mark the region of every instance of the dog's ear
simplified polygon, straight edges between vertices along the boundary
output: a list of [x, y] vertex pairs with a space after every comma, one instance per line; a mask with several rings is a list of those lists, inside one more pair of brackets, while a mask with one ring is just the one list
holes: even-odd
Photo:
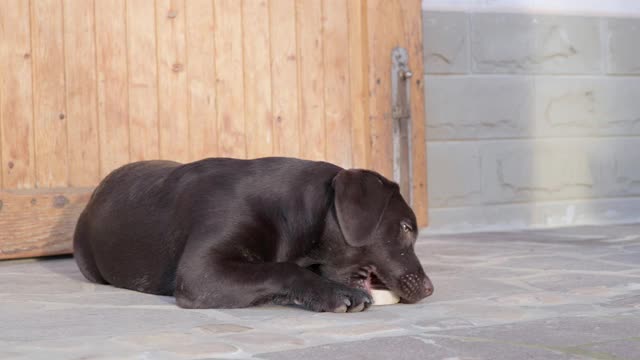
[[380, 178], [371, 172], [360, 170], [343, 170], [334, 177], [332, 184], [334, 189], [334, 201], [337, 218], [342, 234], [349, 245], [356, 247], [366, 245], [372, 240], [381, 220], [392, 192], [393, 188], [384, 184]]

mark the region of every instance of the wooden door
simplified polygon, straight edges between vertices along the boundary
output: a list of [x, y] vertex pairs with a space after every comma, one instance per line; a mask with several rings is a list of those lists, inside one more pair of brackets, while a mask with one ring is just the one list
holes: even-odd
[[[149, 159], [170, 159], [184, 162], [214, 156], [249, 158], [278, 155], [330, 161], [341, 166], [370, 168], [392, 178], [393, 163], [390, 72], [391, 50], [398, 46], [408, 48], [411, 71], [422, 74], [422, 56], [420, 0], [20, 0], [0, 3], [0, 259], [70, 253], [73, 227], [94, 186], [112, 170], [128, 162]], [[423, 86], [419, 75], [411, 81], [413, 206], [422, 225], [426, 225], [426, 187]]]

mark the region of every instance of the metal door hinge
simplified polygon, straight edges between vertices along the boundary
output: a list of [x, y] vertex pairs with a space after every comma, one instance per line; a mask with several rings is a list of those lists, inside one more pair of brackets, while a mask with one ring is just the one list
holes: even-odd
[[411, 133], [410, 82], [413, 75], [408, 66], [408, 53], [405, 48], [397, 47], [392, 50], [391, 83], [393, 131], [393, 170], [394, 180], [399, 184], [401, 193], [408, 203], [412, 204], [411, 177], [412, 173], [411, 152]]

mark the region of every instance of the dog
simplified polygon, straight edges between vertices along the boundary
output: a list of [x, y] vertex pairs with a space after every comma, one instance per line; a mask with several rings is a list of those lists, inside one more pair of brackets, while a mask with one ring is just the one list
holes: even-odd
[[297, 305], [317, 312], [356, 312], [366, 310], [372, 302], [370, 291], [373, 287], [389, 288], [405, 303], [415, 303], [432, 294], [433, 286], [414, 252], [418, 229], [414, 213], [401, 195], [397, 184], [372, 171], [357, 169], [344, 169], [330, 163], [280, 157], [250, 159], [210, 158], [186, 164], [159, 160], [135, 162], [114, 170], [97, 186], [76, 225], [73, 242], [75, 258], [80, 271], [89, 281], [152, 294], [175, 296], [177, 306], [185, 308], [239, 308], [264, 304]]

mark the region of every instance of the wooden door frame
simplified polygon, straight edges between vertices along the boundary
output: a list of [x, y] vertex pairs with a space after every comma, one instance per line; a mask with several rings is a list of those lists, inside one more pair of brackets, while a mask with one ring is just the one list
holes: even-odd
[[367, 34], [364, 59], [368, 59], [367, 67], [363, 69], [364, 75], [368, 80], [368, 116], [370, 120], [371, 156], [370, 167], [393, 179], [392, 117], [391, 90], [391, 55], [394, 48], [401, 47], [407, 49], [409, 60], [409, 68], [414, 75], [410, 80], [411, 138], [411, 159], [412, 169], [411, 176], [412, 207], [415, 213], [420, 227], [426, 227], [428, 223], [427, 171], [426, 166], [426, 146], [423, 73], [422, 13], [420, 0], [365, 0], [361, 3], [363, 18], [363, 32]]

